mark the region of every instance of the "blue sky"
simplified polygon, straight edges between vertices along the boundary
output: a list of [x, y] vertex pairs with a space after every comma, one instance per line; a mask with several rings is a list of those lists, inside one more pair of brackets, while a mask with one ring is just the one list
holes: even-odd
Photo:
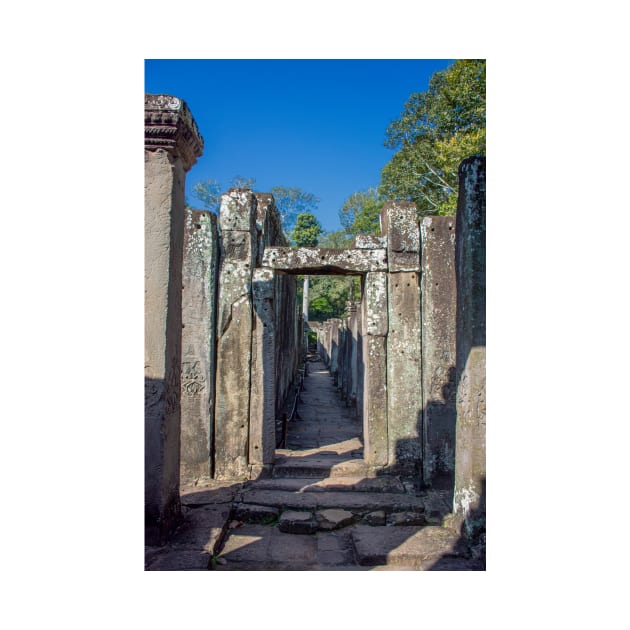
[[237, 175], [256, 178], [255, 190], [265, 192], [274, 186], [298, 187], [317, 196], [321, 200], [316, 214], [326, 231], [340, 230], [338, 212], [345, 199], [354, 192], [378, 185], [382, 168], [392, 157], [393, 151], [384, 147], [385, 131], [390, 122], [399, 116], [410, 93], [426, 90], [431, 74], [447, 67], [454, 60], [223, 60], [145, 60], [145, 92], [166, 93], [183, 98], [189, 106], [204, 138], [204, 154], [188, 174], [186, 188], [188, 201], [199, 207], [191, 193], [192, 185], [201, 180], [216, 179], [227, 189], [229, 180]]

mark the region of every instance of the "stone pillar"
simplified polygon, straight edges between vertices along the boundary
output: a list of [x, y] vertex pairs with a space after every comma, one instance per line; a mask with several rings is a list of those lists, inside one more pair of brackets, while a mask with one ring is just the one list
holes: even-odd
[[180, 518], [179, 482], [180, 462], [180, 433], [181, 417], [180, 396], [182, 273], [184, 222], [184, 197], [185, 175], [202, 153], [203, 140], [188, 108], [182, 100], [168, 95], [145, 95], [145, 412], [145, 505], [146, 545], [161, 544], [166, 540]]
[[457, 410], [454, 509], [455, 523], [463, 524], [465, 534], [471, 536], [485, 527], [485, 476], [486, 376], [485, 372], [486, 342], [485, 239], [486, 235], [485, 216], [485, 158], [469, 158], [460, 164], [459, 177], [459, 193], [457, 213], [456, 258], [457, 292], [457, 352], [456, 356]]
[[423, 218], [421, 225], [421, 254], [422, 274], [421, 278], [422, 314], [422, 371], [424, 452], [423, 456], [423, 482], [430, 486], [435, 473], [445, 473], [452, 477], [454, 472], [455, 418], [456, 289], [455, 266], [455, 216], [432, 216]]
[[217, 334], [217, 360], [215, 422], [215, 478], [220, 479], [242, 479], [248, 476], [248, 446], [250, 395], [250, 379], [253, 317], [252, 308], [252, 272], [256, 258], [257, 241], [256, 226], [256, 199], [251, 191], [242, 189], [232, 189], [222, 196], [219, 221], [222, 232], [220, 265]]
[[254, 313], [252, 341], [252, 350], [249, 443], [249, 463], [256, 467], [255, 474], [261, 474], [263, 465], [273, 464], [275, 450], [275, 411], [276, 407], [275, 392], [276, 369], [275, 360], [275, 324], [273, 300], [274, 296], [274, 274], [271, 269], [261, 268], [253, 271], [253, 295]]
[[372, 467], [382, 467], [388, 465], [388, 444], [387, 369], [388, 300], [387, 289], [387, 272], [368, 272], [365, 277], [361, 308], [363, 375], [363, 410], [364, 460]]
[[187, 210], [185, 224], [182, 306], [182, 390], [181, 407], [182, 413], [180, 478], [182, 483], [192, 483], [202, 479], [212, 477], [212, 463], [211, 458], [214, 427], [216, 310], [218, 251], [216, 215], [205, 211]]
[[333, 318], [330, 320], [331, 324], [330, 358], [330, 372], [336, 386], [338, 382], [339, 356], [340, 332], [340, 326], [341, 320], [338, 318]]
[[422, 417], [420, 279], [419, 255], [420, 237], [415, 204], [407, 202], [387, 202], [382, 209], [381, 222], [383, 233], [387, 237], [389, 270], [388, 281], [388, 295], [389, 330], [387, 340], [387, 400], [388, 414], [389, 465], [392, 470], [422, 478]]

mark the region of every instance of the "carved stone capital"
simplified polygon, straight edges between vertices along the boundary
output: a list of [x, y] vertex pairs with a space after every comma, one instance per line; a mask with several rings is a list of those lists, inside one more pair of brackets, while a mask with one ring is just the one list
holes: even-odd
[[195, 164], [197, 158], [201, 156], [203, 149], [203, 139], [189, 109], [183, 100], [173, 96], [161, 94], [162, 95], [145, 94], [145, 150], [154, 151], [158, 149], [166, 150], [182, 160], [186, 172]]

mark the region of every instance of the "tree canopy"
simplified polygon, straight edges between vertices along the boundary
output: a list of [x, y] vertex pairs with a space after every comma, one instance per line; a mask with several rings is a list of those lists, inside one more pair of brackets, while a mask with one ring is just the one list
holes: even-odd
[[293, 230], [298, 215], [304, 213], [312, 213], [317, 209], [320, 199], [312, 194], [295, 187], [290, 187], [274, 186], [269, 191], [273, 196], [280, 216], [283, 229], [287, 235]]
[[386, 131], [385, 146], [398, 151], [382, 171], [379, 194], [386, 199], [415, 201], [420, 215], [439, 214], [445, 215], [454, 214], [457, 202], [458, 166], [462, 160], [473, 155], [485, 155], [485, 100], [485, 60], [457, 60], [448, 68], [432, 75], [427, 92], [413, 93], [405, 105], [400, 118], [392, 122]]
[[385, 200], [379, 194], [377, 188], [370, 188], [367, 190], [353, 193], [344, 203], [339, 213], [340, 221], [344, 228], [346, 233], [351, 235], [364, 234], [378, 234], [380, 231], [380, 213]]
[[[192, 191], [193, 196], [203, 204], [204, 208], [218, 214], [220, 209], [221, 195], [224, 188], [217, 180], [211, 178], [206, 180], [198, 182], [193, 186]], [[233, 188], [246, 188], [253, 189], [256, 181], [255, 178], [247, 178], [237, 175], [230, 180], [228, 186], [224, 189]]]
[[298, 215], [296, 221], [295, 226], [291, 234], [291, 239], [298, 247], [316, 247], [319, 241], [319, 237], [323, 230], [319, 221], [311, 212], [305, 212]]

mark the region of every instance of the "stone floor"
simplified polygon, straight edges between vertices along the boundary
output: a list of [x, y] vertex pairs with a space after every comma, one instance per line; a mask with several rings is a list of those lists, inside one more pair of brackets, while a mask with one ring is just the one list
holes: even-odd
[[145, 549], [145, 570], [335, 570], [484, 570], [483, 559], [475, 558], [463, 544], [457, 532], [448, 528], [450, 508], [446, 491], [418, 491], [410, 481], [387, 475], [380, 476], [370, 472], [363, 461], [362, 427], [352, 408], [346, 407], [322, 361], [310, 362], [299, 411], [301, 418], [290, 423], [286, 449], [278, 449], [271, 477], [243, 483], [211, 482], [202, 486], [181, 489], [184, 521], [166, 547]]

